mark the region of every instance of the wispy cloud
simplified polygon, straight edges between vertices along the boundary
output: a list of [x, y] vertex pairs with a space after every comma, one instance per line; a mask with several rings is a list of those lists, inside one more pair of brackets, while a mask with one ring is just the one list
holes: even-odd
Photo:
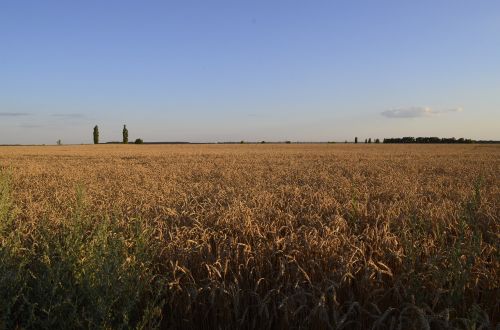
[[18, 127], [23, 128], [39, 128], [44, 127], [43, 125], [33, 124], [22, 124], [18, 125]]
[[430, 117], [442, 114], [454, 112], [460, 112], [464, 110], [461, 108], [453, 108], [441, 110], [435, 110], [429, 107], [411, 107], [407, 108], [403, 108], [387, 110], [382, 112], [381, 115], [388, 118], [409, 118], [426, 117]]
[[27, 116], [31, 115], [30, 113], [20, 112], [0, 112], [0, 116], [3, 117], [16, 117]]
[[53, 117], [64, 118], [85, 118], [85, 115], [81, 113], [55, 113], [50, 115]]
[[457, 112], [462, 112], [463, 110], [463, 108], [459, 107], [457, 108], [452, 108], [443, 110], [439, 113]]

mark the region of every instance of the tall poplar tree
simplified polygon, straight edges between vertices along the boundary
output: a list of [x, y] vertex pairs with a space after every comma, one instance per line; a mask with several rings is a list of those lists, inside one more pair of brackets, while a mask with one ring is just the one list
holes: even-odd
[[94, 128], [93, 133], [93, 138], [94, 144], [98, 144], [99, 142], [99, 130], [97, 124]]
[[127, 130], [126, 125], [124, 125], [123, 130], [123, 143], [126, 144], [128, 143], [128, 128]]

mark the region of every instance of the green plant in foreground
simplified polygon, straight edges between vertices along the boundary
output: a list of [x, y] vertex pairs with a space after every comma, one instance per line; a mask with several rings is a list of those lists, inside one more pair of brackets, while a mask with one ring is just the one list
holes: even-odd
[[158, 327], [161, 320], [163, 282], [154, 273], [154, 260], [157, 251], [151, 227], [138, 218], [126, 223], [112, 217], [105, 217], [97, 221], [86, 214], [83, 190], [79, 188], [73, 218], [63, 224], [55, 225], [42, 218], [35, 224], [14, 223], [9, 220], [11, 208], [7, 179], [0, 179], [0, 328], [101, 328]]
[[[434, 305], [442, 309], [452, 306], [456, 309], [467, 310], [472, 306], [478, 310], [485, 307], [475, 303], [481, 297], [474, 296], [474, 271], [474, 265], [477, 259], [481, 254], [481, 247], [483, 243], [483, 235], [478, 224], [480, 217], [479, 211], [480, 205], [480, 179], [474, 186], [474, 191], [469, 201], [464, 206], [462, 213], [456, 220], [456, 224], [450, 227], [450, 224], [430, 221], [415, 215], [409, 221], [405, 222], [401, 237], [401, 241], [405, 252], [405, 257], [403, 261], [405, 284], [407, 292], [415, 298], [417, 304], [425, 304], [432, 300]], [[421, 258], [425, 254], [424, 249], [428, 241], [432, 241], [435, 236], [434, 248], [441, 253]], [[481, 312], [480, 316], [468, 315], [469, 318], [474, 319], [480, 324], [489, 324], [488, 318]], [[431, 288], [439, 288], [439, 290], [432, 290]], [[429, 290], [422, 290], [425, 286]]]

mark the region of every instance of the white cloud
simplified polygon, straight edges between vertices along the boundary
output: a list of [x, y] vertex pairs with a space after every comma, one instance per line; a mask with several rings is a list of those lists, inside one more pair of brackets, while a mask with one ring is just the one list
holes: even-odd
[[409, 118], [426, 117], [430, 117], [446, 113], [455, 112], [460, 112], [464, 110], [461, 108], [454, 108], [442, 110], [434, 110], [429, 107], [411, 107], [407, 108], [403, 108], [387, 110], [382, 112], [381, 115], [390, 118]]

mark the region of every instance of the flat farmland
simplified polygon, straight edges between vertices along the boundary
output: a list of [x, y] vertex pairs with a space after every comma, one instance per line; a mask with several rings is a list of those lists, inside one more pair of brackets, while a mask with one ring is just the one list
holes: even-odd
[[85, 328], [93, 327], [194, 328], [230, 328], [407, 329], [496, 327], [500, 313], [500, 147], [496, 145], [264, 144], [244, 145], [113, 145], [0, 147], [0, 328], [30, 327]]

